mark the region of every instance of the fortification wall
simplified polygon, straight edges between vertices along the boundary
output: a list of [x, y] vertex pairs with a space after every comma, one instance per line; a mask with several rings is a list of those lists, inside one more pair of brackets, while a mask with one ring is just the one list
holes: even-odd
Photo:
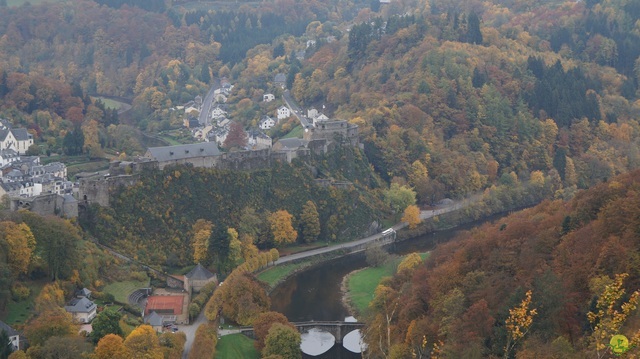
[[63, 196], [56, 194], [43, 194], [41, 195], [27, 198], [19, 197], [10, 198], [10, 209], [13, 211], [24, 209], [34, 212], [42, 216], [53, 215], [63, 216], [69, 218], [77, 217], [78, 211], [77, 201], [66, 201]]

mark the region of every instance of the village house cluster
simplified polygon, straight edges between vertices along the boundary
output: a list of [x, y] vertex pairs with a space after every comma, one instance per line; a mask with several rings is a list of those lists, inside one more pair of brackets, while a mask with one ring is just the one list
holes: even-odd
[[7, 120], [0, 119], [0, 196], [19, 197], [25, 198], [38, 196], [42, 194], [55, 194], [59, 195], [72, 194], [73, 184], [67, 180], [67, 168], [63, 163], [57, 162], [42, 164], [39, 156], [26, 156], [27, 151], [33, 144], [33, 136], [23, 128], [12, 128]]

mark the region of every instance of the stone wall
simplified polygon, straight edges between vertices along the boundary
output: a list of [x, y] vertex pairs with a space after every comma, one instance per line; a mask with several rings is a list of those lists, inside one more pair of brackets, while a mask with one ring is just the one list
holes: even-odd
[[67, 218], [72, 218], [77, 217], [78, 213], [77, 201], [73, 200], [74, 201], [65, 200], [65, 197], [57, 194], [43, 194], [38, 196], [23, 198], [25, 197], [14, 197], [10, 199], [10, 208], [13, 212], [21, 209], [28, 210], [43, 216], [52, 215], [63, 216]]
[[109, 196], [122, 185], [126, 187], [134, 185], [139, 180], [139, 173], [135, 173], [130, 175], [125, 175], [111, 176], [108, 174], [97, 174], [93, 176], [81, 178], [78, 194], [79, 201], [84, 202], [89, 204], [96, 203], [102, 206], [109, 206]]

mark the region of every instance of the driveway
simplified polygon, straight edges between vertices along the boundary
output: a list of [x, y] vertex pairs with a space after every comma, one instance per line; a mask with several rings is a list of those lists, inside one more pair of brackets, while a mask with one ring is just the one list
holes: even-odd
[[198, 327], [202, 324], [207, 322], [207, 319], [204, 314], [204, 307], [200, 314], [197, 318], [192, 324], [188, 325], [178, 325], [178, 329], [186, 334], [186, 340], [182, 357], [183, 359], [187, 359], [195, 338], [195, 334]]

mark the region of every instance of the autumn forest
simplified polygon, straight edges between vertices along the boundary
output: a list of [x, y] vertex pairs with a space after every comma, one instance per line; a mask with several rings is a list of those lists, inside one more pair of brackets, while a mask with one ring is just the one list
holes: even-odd
[[[483, 225], [437, 247], [425, 262], [401, 270], [378, 285], [364, 321], [370, 358], [609, 358], [608, 337], [624, 333], [633, 345], [640, 346], [640, 313], [636, 310], [640, 285], [640, 171], [640, 0], [539, 1], [535, 0], [345, 0], [196, 1], [158, 0], [92, 0], [15, 2], [0, 0], [0, 118], [33, 134], [35, 143], [26, 154], [93, 164], [137, 159], [150, 147], [195, 141], [183, 124], [188, 119], [182, 108], [223, 81], [232, 84], [223, 106], [237, 131], [255, 129], [264, 115], [272, 116], [288, 95], [304, 109], [316, 108], [332, 119], [342, 119], [358, 126], [360, 147], [339, 146], [325, 153], [249, 171], [173, 166], [141, 172], [135, 185], [112, 189], [109, 206], [86, 205], [77, 219], [43, 217], [28, 211], [10, 212], [4, 199], [0, 216], [0, 315], [28, 335], [31, 349], [10, 355], [0, 346], [0, 358], [46, 358], [69, 347], [70, 357], [126, 358], [140, 351], [154, 358], [179, 358], [187, 337], [154, 334], [136, 318], [138, 309], [123, 304], [122, 315], [102, 314], [96, 334], [77, 337], [77, 328], [62, 307], [77, 288], [91, 288], [101, 304], [119, 301], [104, 288], [112, 283], [149, 280], [154, 287], [166, 284], [103, 250], [108, 247], [157, 270], [182, 276], [198, 263], [227, 279], [228, 287], [203, 289], [188, 307], [193, 320], [202, 310], [213, 323], [222, 314], [240, 324], [255, 325], [260, 335], [256, 347], [268, 358], [287, 357], [268, 343], [266, 323], [279, 322], [281, 335], [297, 335], [283, 316], [269, 312], [269, 297], [254, 275], [295, 246], [329, 245], [361, 238], [404, 220], [422, 232], [512, 211], [497, 222]], [[418, 226], [420, 209], [431, 209], [445, 199], [471, 202], [458, 212]], [[273, 142], [305, 132], [294, 115], [266, 131]], [[197, 331], [193, 355], [214, 355], [217, 336], [212, 326]], [[113, 108], [109, 98], [125, 104], [126, 109]], [[285, 75], [284, 88], [275, 82], [276, 75]], [[138, 344], [150, 339], [149, 349]]]

